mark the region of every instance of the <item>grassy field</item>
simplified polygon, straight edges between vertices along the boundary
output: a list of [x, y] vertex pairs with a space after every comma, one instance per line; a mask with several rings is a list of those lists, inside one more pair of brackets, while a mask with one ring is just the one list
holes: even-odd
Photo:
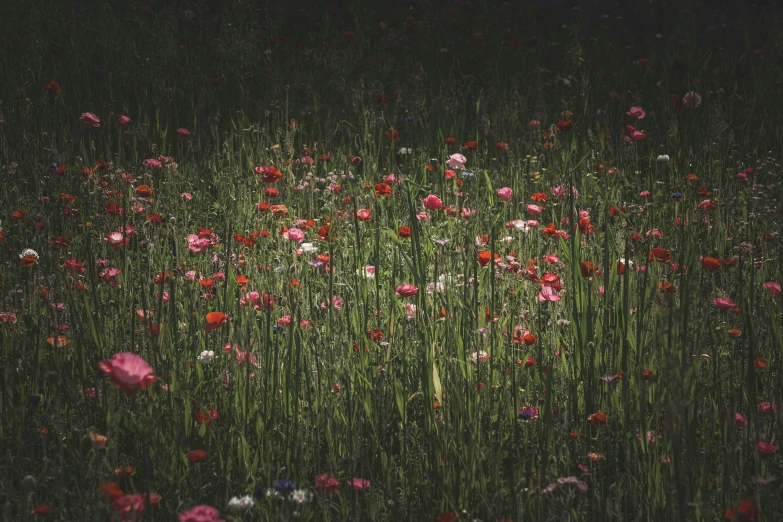
[[359, 521], [774, 521], [783, 518], [781, 455], [776, 452], [783, 400], [783, 280], [781, 126], [783, 66], [781, 11], [764, 2], [716, 7], [712, 2], [427, 2], [370, 8], [361, 3], [197, 1], [31, 3], [0, 6], [4, 52], [0, 57], [0, 503], [1, 520]]

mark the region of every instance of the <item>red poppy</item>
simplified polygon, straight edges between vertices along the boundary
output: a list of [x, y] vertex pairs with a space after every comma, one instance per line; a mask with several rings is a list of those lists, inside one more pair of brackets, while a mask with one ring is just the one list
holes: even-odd
[[43, 517], [49, 516], [54, 510], [48, 505], [44, 504], [38, 506], [33, 509], [32, 514], [36, 516]]
[[384, 196], [390, 197], [392, 192], [391, 186], [384, 183], [380, 183], [375, 185], [375, 197]]
[[548, 195], [544, 193], [540, 192], [536, 193], [531, 196], [531, 200], [544, 203], [548, 202]]
[[671, 252], [669, 250], [661, 248], [653, 248], [648, 255], [648, 261], [654, 261], [667, 264], [671, 262], [672, 256]]
[[588, 416], [587, 421], [590, 425], [606, 424], [608, 420], [606, 414], [599, 411]]
[[206, 459], [206, 452], [200, 449], [191, 451], [186, 454], [186, 458], [192, 463], [200, 462]]
[[485, 267], [488, 263], [490, 260], [491, 256], [491, 252], [487, 251], [482, 251], [478, 253], [478, 261], [481, 267]]
[[360, 209], [356, 211], [356, 216], [359, 221], [362, 221], [367, 222], [371, 221], [371, 215], [372, 211], [367, 209]]
[[637, 232], [633, 232], [631, 235], [631, 240], [635, 242], [639, 242], [642, 241], [643, 237], [638, 233]]
[[279, 192], [276, 188], [270, 187], [264, 189], [264, 195], [271, 198], [277, 197], [281, 194]]
[[146, 216], [146, 221], [150, 222], [156, 225], [157, 226], [161, 225], [164, 218], [165, 217], [161, 215], [156, 213], [151, 213]]
[[410, 238], [411, 236], [411, 231], [410, 227], [406, 226], [401, 226], [398, 232], [398, 236], [402, 238]]
[[148, 197], [152, 196], [153, 192], [153, 189], [147, 185], [142, 185], [138, 187], [137, 187], [134, 192], [136, 196], [148, 198]]
[[642, 373], [643, 379], [646, 381], [653, 381], [656, 379], [656, 375], [650, 370], [648, 369], [644, 369]]
[[588, 261], [583, 261], [580, 265], [581, 274], [583, 278], [587, 278], [597, 274], [599, 269], [599, 265], [595, 263]]
[[393, 141], [399, 141], [399, 134], [398, 130], [394, 129], [389, 130], [385, 131], [385, 134], [387, 138]]
[[658, 290], [667, 295], [671, 295], [675, 293], [676, 293], [676, 288], [673, 284], [666, 281], [661, 281], [658, 286]]
[[227, 315], [221, 312], [211, 312], [205, 315], [207, 321], [206, 334], [217, 328], [223, 325], [227, 319]]
[[[522, 337], [524, 344], [529, 346], [534, 344], [538, 341], [538, 337], [535, 335], [528, 332]], [[535, 364], [535, 361], [533, 361], [533, 364]]]
[[55, 94], [62, 94], [62, 90], [58, 82], [54, 81], [50, 81], [44, 85], [43, 90], [44, 93]]
[[734, 510], [730, 508], [726, 510], [724, 517], [725, 519], [736, 520], [743, 522], [751, 522], [756, 520], [760, 512], [758, 504], [752, 500], [743, 500], [739, 502], [737, 513], [737, 517], [735, 518]]
[[446, 137], [444, 141], [445, 143], [450, 145], [455, 143], [456, 141], [456, 139], [452, 137]]
[[705, 268], [710, 272], [714, 272], [720, 269], [721, 265], [721, 261], [720, 259], [707, 256], [701, 259], [701, 265]]
[[758, 453], [762, 456], [770, 456], [777, 452], [777, 448], [773, 444], [766, 442], [762, 441], [757, 444], [757, 449]]
[[474, 140], [475, 141], [469, 141], [464, 144], [464, 148], [468, 149], [469, 150], [475, 150], [478, 148], [479, 142]]
[[573, 125], [571, 120], [559, 120], [556, 125], [556, 129], [561, 132], [571, 130]]

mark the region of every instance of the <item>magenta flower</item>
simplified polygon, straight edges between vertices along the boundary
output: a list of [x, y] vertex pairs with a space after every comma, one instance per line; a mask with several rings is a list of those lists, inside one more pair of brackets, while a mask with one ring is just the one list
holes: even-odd
[[537, 215], [541, 213], [544, 209], [541, 207], [537, 205], [531, 204], [527, 204], [526, 209], [527, 213], [531, 215]]
[[727, 310], [737, 307], [731, 298], [715, 298], [712, 303], [717, 307], [722, 310]]
[[555, 289], [548, 285], [543, 285], [540, 292], [538, 296], [539, 302], [551, 302], [560, 301], [561, 297], [557, 293]]
[[781, 284], [774, 282], [766, 282], [763, 286], [773, 297], [780, 298], [781, 294]]
[[117, 279], [120, 273], [119, 269], [113, 267], [109, 268], [106, 268], [100, 272], [99, 277], [105, 282], [112, 285], [115, 288], [120, 288], [120, 285]]
[[134, 395], [134, 389], [144, 389], [159, 378], [153, 375], [153, 368], [142, 358], [130, 352], [122, 352], [114, 355], [112, 359], [103, 361], [99, 363], [99, 367], [111, 380], [117, 387], [132, 396]]
[[424, 198], [423, 203], [424, 208], [430, 210], [441, 210], [443, 205], [441, 200], [435, 195], [431, 194]]
[[100, 127], [100, 121], [96, 114], [84, 112], [78, 120], [88, 125], [98, 128]]
[[190, 134], [189, 130], [185, 128], [178, 128], [176, 132], [180, 135], [183, 136], [189, 136]]
[[369, 480], [361, 478], [354, 477], [351, 484], [354, 489], [358, 491], [364, 491], [370, 488], [371, 484]]
[[503, 201], [509, 201], [513, 194], [512, 188], [504, 187], [502, 188], [497, 190], [497, 194], [499, 198]]
[[646, 199], [650, 197], [651, 195], [651, 193], [650, 192], [645, 190], [645, 191], [640, 192], [639, 197]]
[[224, 520], [219, 518], [219, 511], [214, 507], [207, 505], [199, 505], [179, 513], [178, 522], [225, 522]]
[[411, 296], [416, 295], [418, 291], [418, 287], [410, 284], [405, 284], [396, 287], [395, 292], [398, 295], [402, 297], [407, 297]]
[[119, 124], [120, 126], [124, 126], [128, 124], [131, 121], [129, 117], [125, 115], [120, 115], [118, 119]]
[[641, 108], [642, 107], [632, 106], [626, 113], [626, 115], [636, 118], [639, 120], [644, 119], [646, 115], [646, 111]]
[[189, 234], [187, 238], [188, 243], [188, 247], [192, 252], [199, 253], [211, 246], [212, 242], [209, 238], [201, 238], [196, 234]]
[[149, 159], [145, 159], [142, 163], [144, 167], [159, 169], [162, 168], [162, 163], [158, 159], [150, 158]]

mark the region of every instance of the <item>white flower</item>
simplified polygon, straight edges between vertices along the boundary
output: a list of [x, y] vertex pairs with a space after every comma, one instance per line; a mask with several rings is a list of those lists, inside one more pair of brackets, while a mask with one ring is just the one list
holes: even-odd
[[309, 491], [301, 489], [298, 489], [293, 491], [290, 495], [290, 500], [299, 504], [308, 503], [312, 498], [312, 493]]
[[254, 506], [254, 502], [252, 496], [247, 495], [243, 497], [235, 497], [231, 498], [228, 504], [229, 510], [235, 513], [245, 512], [250, 510]]
[[670, 161], [670, 157], [669, 156], [664, 154], [665, 155], [660, 155], [656, 158], [660, 162], [668, 162]]
[[203, 365], [209, 364], [209, 363], [213, 362], [215, 358], [215, 354], [214, 351], [209, 350], [207, 351], [202, 351], [198, 358], [198, 361]]
[[398, 154], [403, 155], [407, 155], [412, 153], [413, 152], [411, 148], [407, 148], [403, 147], [399, 149]]
[[303, 243], [302, 242], [301, 247], [302, 252], [307, 254], [317, 252], [318, 250], [317, 246], [316, 246], [312, 243]]
[[28, 248], [28, 249], [23, 250], [20, 255], [19, 254], [20, 259], [24, 258], [28, 256], [34, 256], [35, 260], [39, 259], [39, 257], [38, 253], [34, 250]]
[[520, 232], [526, 232], [528, 231], [530, 227], [528, 226], [526, 221], [522, 220], [515, 220], [514, 223], [513, 221], [515, 230], [516, 230]]

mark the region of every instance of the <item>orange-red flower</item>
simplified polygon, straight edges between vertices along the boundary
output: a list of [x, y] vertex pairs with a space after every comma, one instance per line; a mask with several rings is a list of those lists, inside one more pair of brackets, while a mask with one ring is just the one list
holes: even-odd
[[603, 413], [599, 411], [589, 415], [587, 419], [587, 422], [592, 425], [606, 424], [608, 420], [606, 414]]
[[206, 315], [207, 325], [206, 330], [206, 334], [217, 328], [223, 325], [227, 319], [227, 315], [221, 312], [211, 312]]
[[708, 271], [713, 272], [717, 271], [721, 266], [721, 260], [719, 259], [707, 256], [701, 259], [701, 263], [703, 267], [707, 269]]
[[390, 197], [392, 192], [392, 188], [388, 184], [380, 183], [375, 185], [375, 197], [384, 196]]
[[142, 185], [138, 187], [137, 187], [134, 192], [136, 196], [143, 197], [151, 197], [153, 193], [153, 189], [147, 185]]

